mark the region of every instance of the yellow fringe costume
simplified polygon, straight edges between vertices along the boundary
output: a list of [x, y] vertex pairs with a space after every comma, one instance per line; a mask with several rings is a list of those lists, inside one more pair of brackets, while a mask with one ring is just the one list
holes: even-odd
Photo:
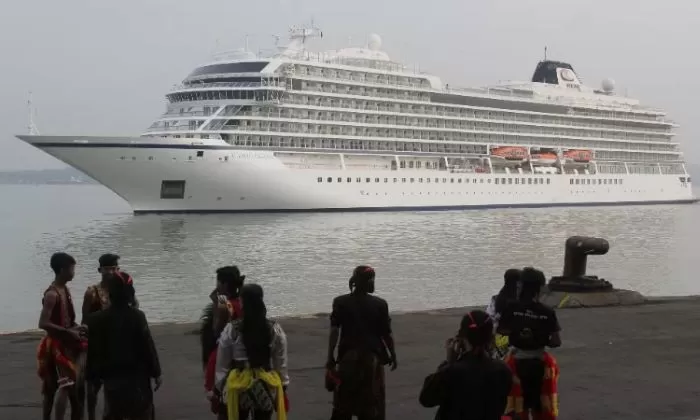
[[229, 373], [226, 383], [227, 395], [227, 408], [229, 420], [239, 420], [239, 397], [240, 393], [250, 388], [253, 382], [256, 378], [261, 380], [267, 384], [271, 389], [275, 390], [276, 398], [276, 420], [286, 420], [287, 418], [284, 401], [282, 381], [278, 373], [273, 371], [266, 371], [262, 369], [248, 369], [242, 370], [235, 369]]

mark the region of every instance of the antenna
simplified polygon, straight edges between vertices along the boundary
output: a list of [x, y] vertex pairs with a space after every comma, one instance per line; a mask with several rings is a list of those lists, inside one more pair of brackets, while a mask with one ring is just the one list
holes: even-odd
[[544, 59], [546, 62], [547, 58], [547, 46], [545, 46], [544, 49]]
[[247, 33], [245, 36], [245, 51], [248, 52], [249, 50], [249, 36]]
[[27, 128], [28, 130], [28, 134], [33, 135], [38, 135], [39, 133], [38, 129], [35, 124], [34, 119], [34, 115], [35, 111], [33, 106], [32, 97], [32, 93], [30, 90], [27, 104], [29, 117], [28, 115], [28, 124]]

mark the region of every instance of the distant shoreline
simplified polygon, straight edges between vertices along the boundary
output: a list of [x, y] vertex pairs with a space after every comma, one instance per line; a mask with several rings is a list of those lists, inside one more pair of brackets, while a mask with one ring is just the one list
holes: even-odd
[[0, 171], [0, 185], [94, 185], [98, 183], [88, 176], [77, 170], [71, 167], [59, 169], [30, 170], [12, 171]]

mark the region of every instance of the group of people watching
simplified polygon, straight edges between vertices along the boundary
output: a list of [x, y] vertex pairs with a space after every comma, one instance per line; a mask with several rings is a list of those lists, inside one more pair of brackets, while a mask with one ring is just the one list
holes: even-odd
[[[202, 361], [205, 374], [205, 385], [212, 412], [221, 420], [251, 419], [256, 420], [285, 420], [289, 405], [287, 390], [289, 383], [286, 336], [280, 324], [267, 318], [262, 288], [255, 284], [244, 284], [245, 278], [236, 267], [221, 267], [217, 272], [217, 286], [204, 313], [200, 334], [202, 347]], [[373, 295], [375, 274], [374, 269], [368, 266], [359, 266], [354, 270], [349, 282], [350, 293], [335, 298], [332, 305], [331, 326], [326, 364], [326, 389], [334, 394], [331, 420], [348, 420], [354, 416], [361, 420], [385, 419], [385, 395], [384, 366], [389, 365], [393, 371], [397, 366], [387, 301]]]
[[[559, 370], [555, 359], [545, 348], [560, 346], [559, 325], [554, 310], [539, 302], [539, 296], [545, 284], [545, 275], [540, 271], [529, 267], [524, 269], [510, 269], [505, 273], [503, 288], [491, 301], [486, 311], [477, 310], [467, 313], [461, 321], [457, 335], [447, 340], [445, 361], [425, 381], [418, 400], [426, 407], [439, 407], [436, 418], [442, 420], [499, 420], [503, 418], [522, 420], [555, 420], [558, 415], [557, 384]], [[285, 419], [289, 404], [286, 393], [289, 381], [286, 338], [280, 324], [267, 319], [261, 286], [244, 284], [244, 278], [236, 267], [223, 267], [217, 273], [217, 289], [212, 293], [201, 330], [205, 383], [212, 410], [221, 419], [239, 420], [249, 415], [254, 420]], [[387, 301], [375, 295], [375, 270], [368, 266], [357, 266], [349, 281], [349, 293], [333, 299], [326, 365], [326, 389], [334, 394], [331, 420], [382, 420], [386, 419], [385, 392], [385, 367], [395, 370], [398, 365]]]
[[439, 407], [436, 419], [498, 420], [504, 418], [516, 420], [555, 420], [558, 415], [558, 402], [557, 385], [559, 369], [555, 359], [545, 348], [561, 346], [560, 327], [554, 310], [541, 303], [539, 297], [546, 280], [542, 271], [529, 267], [521, 270], [512, 269], [505, 272], [504, 285], [499, 294], [493, 297], [486, 311], [475, 310], [468, 313], [462, 318], [457, 335], [446, 342], [446, 359], [438, 368], [436, 372], [426, 378], [419, 398], [422, 405], [429, 407]]
[[89, 420], [96, 419], [97, 394], [102, 388], [104, 393], [103, 420], [149, 420], [154, 419], [153, 392], [161, 386], [161, 370], [157, 352], [144, 313], [139, 310], [132, 277], [119, 269], [119, 255], [105, 254], [99, 258], [100, 281], [87, 289], [83, 300], [82, 321], [78, 325], [72, 296], [67, 284], [74, 279], [76, 260], [66, 253], [56, 253], [51, 257], [50, 265], [55, 275], [52, 283], [44, 293], [39, 325], [47, 333], [40, 342], [37, 354], [39, 367], [38, 373], [42, 381], [43, 407], [43, 420], [50, 420], [53, 412], [57, 420], [63, 420], [70, 401], [72, 420], [82, 420], [85, 410], [85, 394], [87, 394], [87, 411]]
[[[43, 381], [44, 419], [49, 420], [53, 410], [56, 419], [63, 419], [69, 401], [73, 420], [82, 420], [86, 393], [88, 420], [94, 420], [98, 392], [103, 388], [105, 400], [103, 420], [151, 420], [155, 418], [153, 393], [162, 383], [158, 356], [144, 314], [138, 308], [132, 277], [119, 269], [118, 256], [106, 253], [99, 260], [100, 281], [85, 292], [82, 324], [77, 324], [71, 296], [67, 284], [73, 279], [76, 262], [69, 254], [57, 253], [50, 260], [56, 278], [45, 292], [39, 326], [47, 332], [39, 346], [39, 374]], [[561, 345], [556, 313], [537, 299], [545, 283], [544, 273], [533, 268], [507, 270], [502, 290], [493, 298], [486, 311], [472, 310], [462, 318], [457, 335], [446, 341], [446, 357], [435, 372], [425, 379], [418, 401], [426, 407], [438, 407], [436, 419], [499, 420], [504, 417], [521, 420], [554, 420], [558, 415], [557, 389], [558, 369], [555, 358], [544, 349]], [[269, 318], [261, 285], [246, 283], [237, 266], [225, 266], [216, 271], [216, 286], [205, 309], [200, 331], [204, 384], [211, 412], [220, 420], [286, 420], [289, 409], [287, 339], [281, 324]], [[386, 418], [385, 367], [395, 370], [398, 365], [387, 301], [375, 295], [375, 270], [368, 266], [357, 266], [349, 279], [349, 293], [333, 299], [325, 374], [325, 388], [334, 395], [330, 420], [382, 420]]]

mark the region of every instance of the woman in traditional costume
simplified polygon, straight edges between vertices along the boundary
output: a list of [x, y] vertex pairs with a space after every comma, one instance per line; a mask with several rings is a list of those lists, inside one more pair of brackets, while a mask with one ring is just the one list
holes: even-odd
[[263, 288], [255, 284], [248, 284], [241, 288], [242, 317], [228, 323], [221, 334], [217, 351], [215, 382], [215, 393], [221, 396], [226, 405], [226, 410], [220, 410], [219, 419], [236, 420], [242, 419], [269, 420], [275, 415], [277, 420], [286, 420], [286, 390], [289, 380], [287, 361], [287, 338], [279, 323], [269, 319], [263, 299]]
[[212, 413], [218, 414], [221, 402], [214, 392], [215, 370], [218, 338], [226, 325], [231, 321], [241, 317], [240, 290], [244, 283], [245, 277], [241, 275], [239, 269], [235, 266], [226, 266], [220, 268], [216, 271], [217, 279], [216, 289], [210, 295], [211, 302], [207, 306], [203, 313], [200, 334], [202, 349], [202, 360], [205, 373], [205, 388]]

